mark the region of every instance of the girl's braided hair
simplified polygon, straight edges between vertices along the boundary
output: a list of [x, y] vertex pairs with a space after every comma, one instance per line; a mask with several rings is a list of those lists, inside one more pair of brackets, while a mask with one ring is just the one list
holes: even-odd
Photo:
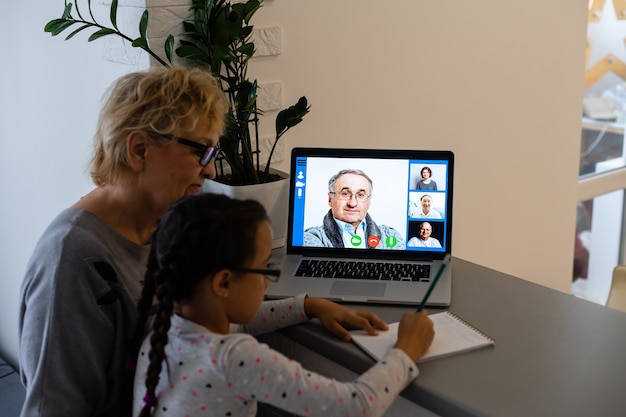
[[253, 200], [237, 200], [223, 195], [202, 194], [183, 198], [173, 205], [160, 221], [153, 238], [141, 297], [138, 304], [138, 324], [131, 354], [136, 359], [154, 302], [154, 315], [151, 328], [149, 360], [145, 383], [146, 391], [141, 417], [151, 416], [157, 402], [156, 391], [165, 356], [165, 347], [168, 342], [168, 332], [176, 303], [182, 303], [193, 295], [197, 287], [207, 276], [221, 269], [245, 266], [255, 257], [256, 232], [260, 222], [268, 220], [266, 212], [261, 204]]

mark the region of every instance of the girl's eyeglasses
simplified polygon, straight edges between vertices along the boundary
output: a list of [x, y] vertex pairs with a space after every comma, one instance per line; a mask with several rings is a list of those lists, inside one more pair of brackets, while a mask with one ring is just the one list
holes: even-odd
[[242, 268], [227, 268], [235, 272], [253, 273], [258, 274], [264, 275], [266, 279], [267, 279], [271, 282], [276, 283], [279, 279], [281, 272], [277, 264], [268, 264], [266, 269]]
[[203, 167], [207, 166], [213, 158], [217, 157], [221, 149], [217, 146], [212, 146], [204, 145], [198, 142], [184, 138], [176, 137], [172, 135], [153, 132], [156, 135], [165, 139], [173, 141], [192, 148], [195, 150], [195, 154], [199, 156], [199, 164]]

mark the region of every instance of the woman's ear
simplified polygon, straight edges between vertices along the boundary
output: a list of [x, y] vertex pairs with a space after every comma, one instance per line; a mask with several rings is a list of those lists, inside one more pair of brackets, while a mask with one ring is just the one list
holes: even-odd
[[133, 171], [140, 172], [144, 170], [148, 149], [148, 144], [149, 138], [147, 133], [142, 131], [132, 131], [129, 135], [127, 141], [127, 153], [129, 160], [130, 166]]
[[212, 289], [215, 295], [216, 295], [220, 298], [224, 298], [228, 297], [230, 285], [233, 275], [231, 271], [226, 269], [223, 269], [215, 272], [212, 282]]

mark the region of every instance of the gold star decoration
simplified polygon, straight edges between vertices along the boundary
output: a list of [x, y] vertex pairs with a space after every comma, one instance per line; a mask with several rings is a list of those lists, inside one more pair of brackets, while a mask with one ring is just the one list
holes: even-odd
[[[612, 0], [612, 6], [614, 13], [610, 13], [611, 5], [604, 0], [589, 0], [588, 29], [588, 33], [586, 54], [585, 90], [587, 89], [608, 73], [611, 72], [626, 81], [626, 48], [625, 46], [626, 38], [619, 39], [619, 36], [604, 36], [605, 40], [601, 46], [594, 50], [594, 37], [600, 37], [600, 30], [611, 31], [607, 33], [625, 33], [626, 29], [619, 21], [626, 20], [626, 0]], [[601, 58], [596, 57], [600, 54]], [[607, 38], [610, 42], [606, 42]]]

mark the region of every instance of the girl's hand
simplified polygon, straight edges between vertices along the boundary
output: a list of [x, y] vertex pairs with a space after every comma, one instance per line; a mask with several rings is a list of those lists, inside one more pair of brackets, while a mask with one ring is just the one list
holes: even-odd
[[427, 351], [431, 344], [435, 334], [433, 322], [428, 316], [424, 309], [420, 312], [416, 313], [405, 313], [401, 319], [398, 330], [398, 339], [394, 347], [404, 350], [411, 359], [415, 362]]
[[304, 302], [304, 308], [305, 312], [309, 318], [317, 318], [328, 331], [345, 341], [350, 341], [351, 337], [350, 332], [343, 326], [348, 326], [365, 330], [368, 334], [377, 335], [378, 333], [376, 329], [385, 330], [389, 327], [382, 319], [372, 312], [359, 310], [353, 310], [328, 300], [317, 298], [313, 298], [307, 297]]

